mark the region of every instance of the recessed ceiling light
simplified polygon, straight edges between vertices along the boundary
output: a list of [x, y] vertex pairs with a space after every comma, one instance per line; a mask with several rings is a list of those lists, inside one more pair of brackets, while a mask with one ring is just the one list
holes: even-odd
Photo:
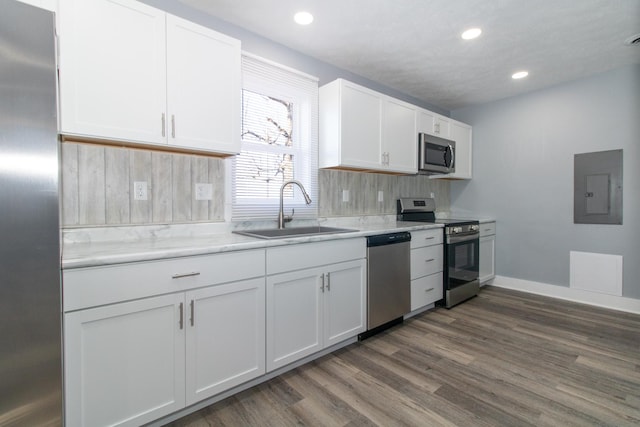
[[302, 25], [308, 25], [312, 23], [314, 19], [313, 15], [309, 12], [301, 11], [302, 12], [297, 12], [294, 16], [294, 20], [297, 24]]
[[528, 72], [526, 71], [521, 71], [514, 73], [512, 76], [513, 79], [520, 79], [524, 78], [528, 76]]
[[482, 32], [483, 31], [479, 28], [470, 28], [462, 33], [461, 36], [463, 39], [468, 40], [474, 39], [478, 37]]

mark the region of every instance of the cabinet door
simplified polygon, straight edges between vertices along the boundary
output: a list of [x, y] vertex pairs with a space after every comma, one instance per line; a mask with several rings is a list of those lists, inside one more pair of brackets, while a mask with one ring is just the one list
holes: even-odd
[[449, 119], [427, 110], [418, 110], [417, 125], [418, 133], [425, 133], [445, 138], [449, 138]]
[[240, 152], [240, 107], [241, 91], [240, 87], [241, 65], [240, 41], [174, 16], [167, 14], [167, 72], [168, 124], [169, 144], [184, 147], [234, 154]]
[[420, 277], [430, 275], [443, 270], [443, 245], [434, 245], [413, 249], [411, 251], [411, 279], [416, 279]]
[[341, 147], [342, 165], [355, 167], [381, 169], [381, 98], [376, 94], [358, 86], [343, 83], [341, 95]]
[[324, 346], [329, 346], [350, 338], [365, 330], [365, 325], [366, 311], [365, 313], [366, 262], [364, 259], [347, 262], [332, 266], [330, 270], [324, 276]]
[[450, 126], [450, 138], [456, 142], [455, 153], [455, 173], [446, 175], [450, 178], [472, 179], [472, 130], [470, 126], [456, 121], [451, 121]]
[[417, 173], [417, 152], [418, 148], [417, 144], [418, 138], [416, 130], [416, 111], [408, 104], [392, 99], [385, 99], [383, 102], [382, 119], [382, 146], [383, 153], [387, 153], [387, 157], [385, 165], [387, 170], [395, 172]]
[[184, 302], [183, 294], [172, 294], [65, 314], [65, 389], [66, 404], [65, 417], [67, 426], [139, 426], [184, 407], [184, 338], [184, 324], [181, 314]]
[[428, 276], [421, 277], [411, 281], [411, 310], [414, 311], [427, 305], [435, 303], [443, 298], [443, 272], [439, 272]]
[[241, 282], [210, 287], [186, 293], [187, 313], [185, 317], [187, 334], [186, 340], [186, 404], [190, 405], [254, 378], [265, 373], [265, 284], [264, 277]]
[[490, 235], [492, 236], [481, 237], [479, 243], [479, 280], [481, 284], [485, 283], [495, 277], [495, 235]]
[[267, 277], [266, 286], [267, 307], [266, 311], [267, 355], [267, 371], [271, 371], [322, 349], [321, 321], [322, 307], [321, 276], [323, 271], [320, 267], [311, 269], [281, 274]]
[[166, 94], [165, 13], [159, 10], [133, 0], [60, 0], [60, 77], [61, 133], [67, 134], [153, 143], [165, 143], [163, 115], [166, 109]]
[[451, 139], [450, 128], [450, 123], [449, 119], [439, 115], [435, 115], [433, 125], [433, 134], [440, 137], [445, 138]]

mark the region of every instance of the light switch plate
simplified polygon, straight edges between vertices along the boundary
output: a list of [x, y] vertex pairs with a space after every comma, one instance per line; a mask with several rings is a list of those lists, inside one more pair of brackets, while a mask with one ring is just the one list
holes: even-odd
[[147, 182], [143, 181], [135, 181], [134, 184], [134, 200], [148, 200], [148, 191]]
[[344, 202], [348, 202], [349, 200], [349, 190], [345, 189], [343, 189], [342, 192], [342, 201]]
[[384, 192], [381, 190], [379, 190], [378, 193], [378, 199], [377, 197], [378, 202], [383, 202], [384, 200]]
[[213, 185], [209, 183], [195, 183], [195, 200], [211, 200], [213, 192]]

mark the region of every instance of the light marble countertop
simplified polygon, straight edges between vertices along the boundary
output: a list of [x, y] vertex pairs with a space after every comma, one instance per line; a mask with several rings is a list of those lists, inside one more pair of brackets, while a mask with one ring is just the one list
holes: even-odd
[[313, 225], [320, 225], [353, 229], [353, 232], [272, 239], [260, 239], [232, 233], [233, 229], [276, 228], [270, 221], [267, 228], [264, 223], [241, 223], [231, 225], [227, 223], [209, 223], [174, 225], [158, 225], [88, 228], [63, 230], [62, 268], [69, 269], [182, 257], [295, 244], [362, 237], [399, 231], [408, 231], [424, 229], [441, 228], [442, 224], [432, 224], [395, 221], [395, 215], [386, 217], [338, 218], [294, 222], [290, 227]]

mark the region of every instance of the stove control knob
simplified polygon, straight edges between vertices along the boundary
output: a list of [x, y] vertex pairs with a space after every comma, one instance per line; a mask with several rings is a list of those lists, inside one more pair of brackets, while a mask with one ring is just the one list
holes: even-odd
[[462, 232], [462, 227], [452, 227], [452, 234], [456, 234]]
[[470, 228], [471, 231], [478, 231], [479, 229], [479, 225], [471, 225]]

